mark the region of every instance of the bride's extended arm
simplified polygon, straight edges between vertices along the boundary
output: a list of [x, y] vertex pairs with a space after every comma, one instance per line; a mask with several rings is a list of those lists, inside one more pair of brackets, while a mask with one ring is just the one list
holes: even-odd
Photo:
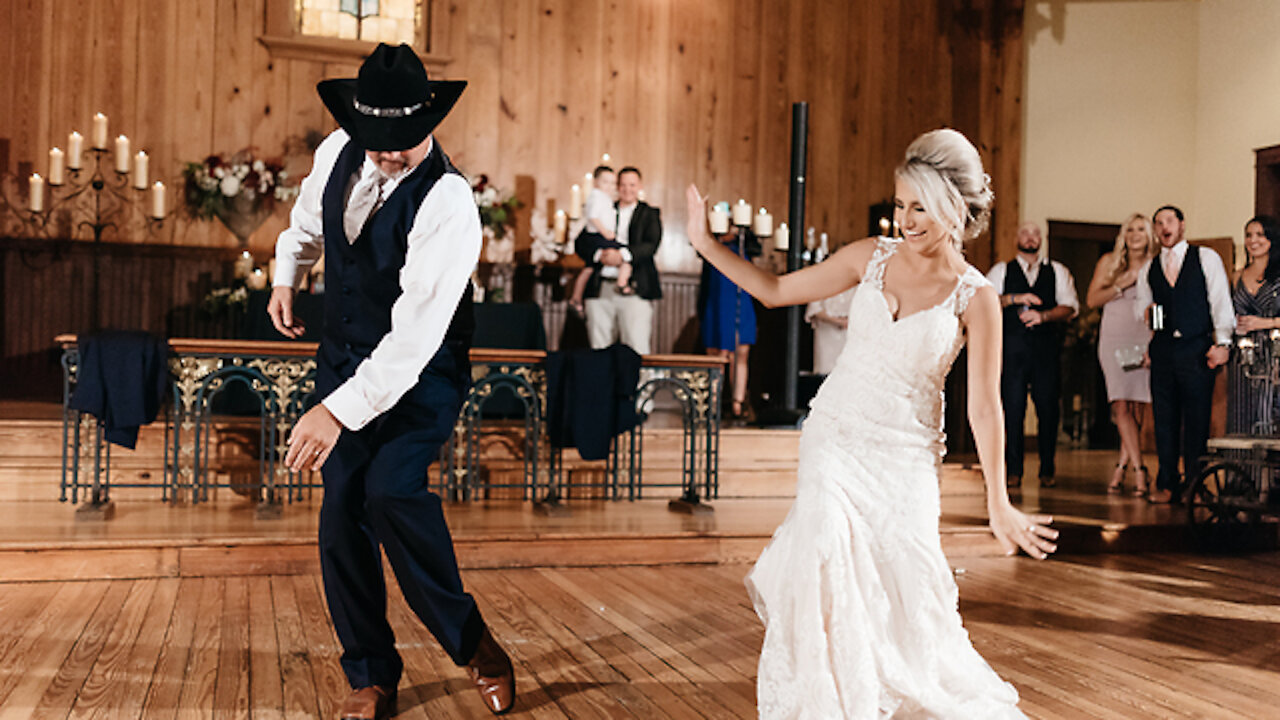
[[1043, 515], [1027, 515], [1012, 506], [1007, 494], [1004, 459], [1004, 421], [999, 389], [1002, 357], [1002, 328], [998, 296], [992, 287], [982, 287], [972, 298], [963, 317], [968, 333], [968, 413], [986, 486], [990, 529], [1007, 554], [1014, 554], [1019, 546], [1032, 557], [1043, 559], [1056, 550], [1057, 531], [1048, 526], [1053, 518]]
[[757, 299], [767, 307], [789, 306], [827, 298], [842, 292], [860, 281], [860, 275], [870, 257], [872, 250], [871, 241], [861, 241], [850, 244], [834, 254], [825, 262], [780, 276], [760, 269], [712, 238], [706, 227], [706, 201], [693, 184], [687, 188], [688, 212], [688, 234], [691, 243], [703, 258], [709, 262], [734, 283]]

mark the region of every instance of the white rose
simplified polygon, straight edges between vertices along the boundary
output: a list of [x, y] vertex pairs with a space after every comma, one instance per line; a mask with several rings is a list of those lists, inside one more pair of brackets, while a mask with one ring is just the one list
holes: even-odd
[[224, 166], [220, 166], [215, 168], [213, 172], [213, 176], [220, 179], [224, 177], [226, 173]]
[[241, 179], [245, 178], [251, 170], [248, 165], [240, 164], [233, 167], [235, 176]]
[[263, 161], [259, 160], [255, 160], [252, 166], [253, 170], [262, 173], [265, 169], [265, 165]]
[[220, 190], [223, 195], [227, 197], [233, 197], [239, 192], [241, 185], [240, 179], [234, 175], [228, 175], [222, 178], [220, 185]]
[[484, 190], [483, 195], [485, 205], [492, 205], [498, 200], [498, 194], [495, 188], [489, 187]]

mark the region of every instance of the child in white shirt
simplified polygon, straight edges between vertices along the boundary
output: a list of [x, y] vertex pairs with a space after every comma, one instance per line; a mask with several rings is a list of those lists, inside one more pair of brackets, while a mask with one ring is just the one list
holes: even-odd
[[[593, 171], [594, 185], [587, 198], [584, 208], [586, 224], [582, 234], [599, 236], [599, 247], [618, 247], [615, 241], [617, 213], [614, 204], [617, 182], [617, 176], [611, 167], [601, 165]], [[580, 315], [583, 311], [583, 297], [586, 285], [593, 271], [589, 265], [576, 277], [574, 290], [569, 303], [571, 308]], [[616, 283], [620, 294], [631, 295], [634, 291], [630, 284], [632, 265], [624, 261], [618, 268]]]

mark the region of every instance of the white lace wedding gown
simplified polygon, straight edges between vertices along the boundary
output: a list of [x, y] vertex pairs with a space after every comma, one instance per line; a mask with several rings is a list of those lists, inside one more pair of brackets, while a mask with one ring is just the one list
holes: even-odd
[[940, 544], [938, 468], [944, 451], [942, 386], [964, 339], [958, 319], [976, 290], [988, 281], [970, 265], [951, 294], [938, 306], [894, 320], [882, 290], [884, 265], [898, 248], [898, 241], [880, 239], [850, 306], [847, 340], [833, 371], [815, 397], [800, 439], [798, 481], [794, 505], [745, 582], [767, 631], [758, 667], [758, 706], [761, 719], [830, 720], [841, 718], [1022, 718], [1015, 688], [1002, 681], [971, 645], [958, 611], [958, 590]]

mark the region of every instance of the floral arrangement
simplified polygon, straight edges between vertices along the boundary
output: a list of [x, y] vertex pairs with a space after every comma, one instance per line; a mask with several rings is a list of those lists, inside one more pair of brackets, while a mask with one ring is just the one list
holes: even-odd
[[232, 285], [213, 289], [204, 298], [201, 307], [202, 311], [209, 316], [217, 316], [227, 312], [236, 311], [243, 311], [247, 304], [249, 292], [243, 280], [239, 280]]
[[225, 217], [228, 212], [270, 212], [278, 201], [287, 201], [296, 196], [299, 187], [288, 184], [288, 175], [281, 160], [255, 158], [251, 149], [244, 149], [230, 156], [212, 155], [201, 162], [188, 162], [182, 171], [185, 182], [184, 200], [191, 215], [199, 219], [212, 219], [216, 217]]
[[495, 238], [505, 237], [515, 224], [515, 210], [523, 206], [512, 194], [503, 198], [497, 188], [489, 184], [488, 175], [481, 174], [472, 182], [472, 192], [480, 213], [482, 228], [489, 230]]

